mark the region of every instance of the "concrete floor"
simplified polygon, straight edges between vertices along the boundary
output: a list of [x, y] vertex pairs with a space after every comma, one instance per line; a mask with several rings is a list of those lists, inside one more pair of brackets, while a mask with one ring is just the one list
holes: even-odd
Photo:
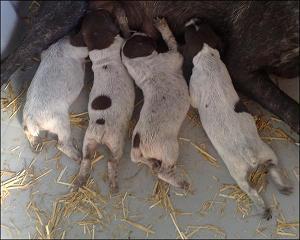
[[[180, 141], [180, 155], [178, 161], [180, 173], [184, 168], [187, 173], [194, 189], [194, 193], [182, 197], [181, 191], [171, 187], [170, 196], [175, 208], [192, 214], [176, 216], [178, 227], [184, 232], [188, 226], [212, 224], [224, 230], [227, 238], [288, 238], [276, 234], [276, 220], [281, 212], [285, 217], [287, 222], [299, 222], [299, 148], [296, 144], [285, 141], [272, 141], [270, 144], [278, 156], [282, 167], [295, 189], [294, 193], [290, 196], [285, 196], [278, 193], [272, 183], [270, 182], [264, 195], [269, 204], [273, 205], [273, 194], [279, 203], [279, 209], [273, 209], [273, 217], [270, 221], [262, 220], [254, 207], [249, 215], [244, 218], [236, 211], [236, 202], [230, 199], [226, 199], [218, 195], [219, 191], [223, 184], [235, 184], [223, 163], [209, 141], [201, 126], [197, 126], [187, 117], [178, 136], [190, 139], [197, 144], [204, 144], [207, 152], [216, 158], [220, 166], [219, 168], [211, 165], [188, 142]], [[52, 171], [41, 179], [27, 190], [13, 190], [1, 206], [1, 238], [24, 238], [33, 237], [36, 231], [35, 226], [35, 216], [29, 217], [26, 212], [26, 206], [32, 200], [39, 208], [50, 214], [52, 210], [52, 204], [56, 199], [69, 192], [68, 187], [55, 182], [63, 168], [67, 167], [61, 181], [69, 182], [69, 177], [77, 173], [78, 166], [65, 156], [61, 157], [62, 168], [57, 169], [56, 161], [45, 161], [55, 155], [57, 151], [55, 144], [51, 144], [39, 154], [32, 153], [21, 127], [22, 110], [18, 115], [9, 121], [7, 113], [1, 112], [1, 170], [20, 171], [35, 158], [34, 169], [37, 176], [52, 168]], [[146, 200], [151, 196], [156, 179], [147, 168], [134, 165], [130, 160], [130, 142], [128, 138], [124, 155], [119, 168], [119, 181], [120, 193], [127, 193], [126, 204], [130, 212], [129, 217], [134, 221], [147, 226], [151, 224], [154, 234], [150, 234], [147, 238], [175, 238], [179, 236], [169, 214], [163, 209], [158, 206], [148, 209], [153, 203]], [[123, 222], [117, 216], [104, 230], [95, 225], [95, 238], [146, 238], [145, 233]], [[92, 238], [88, 233], [84, 234], [83, 227], [75, 223], [78, 219], [78, 215], [62, 220], [57, 227], [66, 230], [65, 238]], [[104, 148], [99, 148], [99, 152], [106, 157], [97, 163], [93, 172], [93, 178], [100, 188], [103, 195], [108, 196], [108, 189], [105, 180], [107, 153]], [[71, 108], [72, 112], [82, 113], [87, 110], [88, 88], [86, 86], [81, 95]], [[17, 72], [13, 78], [13, 84], [16, 90], [27, 80], [32, 78], [34, 67], [24, 72]], [[263, 114], [267, 119], [272, 115], [262, 109], [259, 105], [250, 101], [247, 104], [253, 114]], [[216, 238], [225, 237], [204, 229], [195, 234], [192, 238]], [[299, 143], [299, 136], [293, 133], [284, 123], [275, 121], [272, 126], [281, 128]], [[294, 87], [298, 80], [285, 80], [293, 87], [287, 87], [286, 91], [291, 93], [299, 102], [299, 88]], [[74, 126], [72, 130], [79, 146], [81, 146], [84, 130]], [[201, 207], [206, 201], [214, 199], [215, 203], [205, 214], [200, 214]], [[299, 231], [297, 227], [289, 231], [295, 233], [294, 239], [299, 238]], [[105, 209], [111, 216], [115, 215], [113, 208], [109, 206]], [[256, 230], [259, 224], [262, 232], [257, 234]], [[221, 210], [225, 205], [224, 213], [221, 215]], [[226, 204], [221, 204], [224, 200], [226, 200]], [[290, 84], [293, 81], [294, 85]]]

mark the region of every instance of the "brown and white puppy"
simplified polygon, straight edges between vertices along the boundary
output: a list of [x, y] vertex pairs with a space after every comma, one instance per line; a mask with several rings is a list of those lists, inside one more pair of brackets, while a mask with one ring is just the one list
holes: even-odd
[[124, 44], [122, 52], [122, 61], [133, 78], [138, 87], [142, 89], [144, 97], [144, 104], [141, 111], [139, 119], [133, 133], [133, 138], [131, 154], [131, 160], [136, 163], [140, 162], [146, 164], [156, 172], [159, 178], [177, 187], [188, 188], [189, 184], [184, 180], [179, 179], [175, 172], [175, 165], [179, 154], [178, 133], [188, 110], [190, 105], [189, 100], [188, 88], [182, 74], [182, 57], [177, 50], [177, 43], [165, 20], [158, 20], [156, 25], [162, 36], [169, 48], [169, 52], [159, 54], [156, 50], [156, 45], [155, 41], [144, 33], [136, 33]]
[[79, 33], [76, 35], [68, 36], [61, 39], [42, 52], [41, 57], [41, 62], [28, 90], [23, 113], [23, 123], [24, 131], [33, 149], [41, 142], [39, 135], [40, 131], [45, 130], [58, 135], [58, 148], [70, 158], [80, 163], [81, 155], [79, 151], [74, 147], [71, 132], [69, 116], [69, 108], [78, 96], [83, 88], [84, 83], [85, 63], [85, 59], [88, 55], [88, 49], [83, 43]]
[[98, 144], [104, 144], [108, 147], [112, 154], [112, 158], [108, 162], [108, 174], [110, 187], [112, 192], [118, 191], [117, 176], [117, 171], [118, 163], [123, 153], [125, 138], [128, 131], [128, 125], [133, 112], [135, 96], [133, 81], [122, 63], [120, 53], [124, 40], [119, 34], [119, 30], [110, 13], [105, 10], [98, 10], [87, 14], [82, 23], [82, 30], [83, 38], [89, 50], [89, 56], [92, 62], [92, 69], [94, 73], [94, 82], [90, 93], [88, 106], [89, 118], [89, 125], [85, 134], [83, 146], [83, 158], [76, 187], [82, 186], [89, 177], [91, 168], [91, 161]]
[[273, 150], [264, 142], [261, 140], [256, 127], [254, 119], [240, 100], [235, 90], [231, 79], [226, 67], [220, 58], [218, 49], [222, 46], [221, 42], [219, 38], [208, 24], [201, 24], [198, 19], [193, 19], [186, 24], [184, 55], [186, 59], [192, 59], [193, 65], [189, 88], [192, 106], [198, 109], [201, 121], [204, 129], [211, 142], [226, 165], [231, 175], [235, 180], [239, 186], [253, 201], [258, 207], [264, 210], [264, 217], [268, 219], [271, 218], [271, 211], [263, 199], [255, 188], [248, 180], [251, 172], [262, 165], [267, 167], [274, 182], [282, 194], [291, 194], [292, 188], [285, 181], [279, 170], [277, 157]]

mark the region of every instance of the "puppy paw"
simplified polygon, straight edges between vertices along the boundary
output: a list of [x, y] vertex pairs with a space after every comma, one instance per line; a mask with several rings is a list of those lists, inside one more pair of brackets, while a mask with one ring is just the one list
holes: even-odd
[[154, 19], [154, 24], [156, 28], [161, 29], [166, 27], [167, 26], [168, 26], [167, 22], [165, 18], [157, 17]]
[[289, 186], [287, 186], [279, 188], [279, 192], [284, 195], [288, 195], [287, 196], [292, 194], [293, 192], [293, 187]]
[[118, 185], [114, 185], [110, 184], [109, 188], [110, 186], [110, 193], [113, 194], [117, 194], [119, 192], [119, 188]]
[[190, 183], [189, 183], [185, 180], [184, 180], [180, 182], [179, 183], [180, 188], [186, 191], [189, 191], [190, 187]]
[[272, 217], [272, 212], [270, 208], [269, 208], [265, 209], [265, 210], [262, 217], [263, 219], [270, 220]]
[[88, 177], [78, 176], [79, 177], [75, 180], [74, 184], [73, 191], [78, 191], [80, 187], [82, 187], [86, 184]]

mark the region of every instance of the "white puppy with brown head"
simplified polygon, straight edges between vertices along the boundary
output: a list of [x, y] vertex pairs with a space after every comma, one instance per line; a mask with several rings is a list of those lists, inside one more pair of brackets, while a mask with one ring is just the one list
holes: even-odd
[[185, 38], [186, 43], [183, 53], [185, 60], [189, 59], [192, 60], [193, 67], [191, 72], [190, 83], [189, 87], [192, 106], [198, 109], [203, 127], [213, 145], [225, 163], [231, 175], [236, 181], [239, 186], [253, 201], [257, 206], [264, 209], [264, 217], [268, 219], [271, 218], [271, 211], [257, 191], [248, 180], [249, 174], [255, 169], [263, 165], [267, 167], [280, 192], [284, 194], [290, 194], [292, 189], [284, 180], [278, 169], [278, 161], [276, 156], [272, 149], [264, 142], [263, 142], [258, 134], [254, 119], [240, 100], [235, 90], [231, 79], [226, 67], [220, 58], [218, 49], [222, 46], [221, 41], [208, 24], [202, 23], [197, 19], [193, 19], [186, 25]]
[[89, 98], [88, 109], [90, 121], [84, 137], [83, 150], [83, 158], [78, 179], [76, 183], [77, 187], [83, 185], [86, 181], [90, 174], [91, 161], [98, 144], [104, 144], [108, 147], [112, 154], [112, 158], [108, 161], [108, 174], [110, 187], [112, 192], [118, 191], [117, 176], [117, 168], [119, 160], [122, 157], [126, 134], [128, 133], [128, 126], [133, 112], [135, 96], [133, 82], [122, 62], [120, 53], [124, 40], [119, 34], [119, 30], [109, 12], [101, 9], [87, 14], [82, 23], [82, 31], [85, 42], [89, 50], [89, 56], [92, 62], [92, 69], [94, 73], [94, 83]]
[[78, 34], [62, 38], [42, 52], [40, 64], [28, 90], [23, 113], [23, 125], [25, 133], [32, 147], [35, 148], [40, 141], [39, 134], [40, 130], [46, 130], [58, 136], [58, 148], [69, 157], [79, 163], [81, 159], [81, 153], [74, 147], [71, 132], [69, 116], [69, 107], [79, 95], [84, 85], [85, 59], [88, 55], [88, 50], [82, 40], [81, 32]]
[[177, 138], [179, 131], [190, 105], [189, 100], [188, 87], [183, 77], [181, 68], [183, 60], [181, 55], [177, 52], [177, 43], [165, 20], [158, 20], [155, 25], [161, 33], [163, 38], [169, 47], [169, 51], [165, 53], [157, 53], [155, 41], [143, 33], [135, 33], [124, 45], [122, 51], [122, 61], [138, 86], [143, 92], [144, 98], [144, 102], [139, 119], [133, 133], [133, 138], [131, 154], [131, 158], [133, 162], [142, 162], [157, 172], [159, 178], [177, 187], [188, 188], [188, 182], [181, 180], [175, 175], [175, 166], [179, 152], [179, 146]]

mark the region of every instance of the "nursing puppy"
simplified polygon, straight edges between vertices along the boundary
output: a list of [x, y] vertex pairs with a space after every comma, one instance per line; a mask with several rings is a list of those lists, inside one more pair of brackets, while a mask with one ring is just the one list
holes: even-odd
[[137, 163], [140, 162], [146, 164], [156, 172], [159, 178], [177, 187], [184, 188], [188, 188], [189, 184], [184, 180], [180, 180], [175, 173], [175, 164], [177, 160], [179, 152], [179, 147], [177, 138], [179, 130], [189, 108], [189, 98], [187, 85], [183, 77], [181, 68], [183, 59], [177, 50], [177, 43], [165, 20], [159, 20], [155, 23], [169, 49], [169, 52], [157, 54], [155, 40], [142, 33], [135, 33], [124, 45], [122, 51], [122, 60], [127, 69], [137, 85], [142, 89], [144, 97], [144, 103], [140, 115], [139, 120], [133, 132], [133, 138], [131, 154], [132, 161]]
[[79, 163], [81, 159], [81, 153], [74, 147], [71, 132], [69, 116], [69, 106], [73, 103], [80, 93], [84, 84], [85, 59], [88, 55], [88, 49], [84, 44], [81, 37], [81, 33], [70, 37], [68, 36], [61, 39], [42, 52], [41, 57], [41, 62], [28, 90], [23, 113], [23, 123], [24, 131], [33, 149], [40, 143], [39, 133], [42, 129], [58, 135], [58, 143], [57, 148], [69, 157]]
[[220, 50], [221, 42], [219, 38], [207, 24], [201, 24], [198, 19], [193, 19], [186, 24], [184, 53], [185, 59], [192, 58], [193, 68], [189, 87], [192, 106], [198, 109], [203, 127], [216, 150], [225, 163], [231, 175], [236, 181], [239, 186], [253, 201], [257, 206], [264, 209], [264, 217], [270, 219], [272, 215], [270, 210], [263, 199], [256, 190], [247, 180], [250, 172], [261, 165], [265, 165], [268, 169], [273, 180], [281, 193], [288, 195], [292, 192], [292, 188], [284, 180], [278, 168], [278, 160], [274, 152], [266, 143], [262, 141], [258, 134], [254, 119], [240, 100], [234, 88], [228, 72], [220, 57], [218, 49]]
[[90, 121], [84, 137], [83, 150], [83, 158], [78, 179], [76, 183], [77, 188], [83, 185], [87, 180], [90, 174], [91, 165], [91, 161], [98, 144], [104, 144], [108, 147], [112, 154], [112, 158], [108, 161], [108, 173], [110, 188], [112, 192], [118, 191], [117, 176], [117, 169], [118, 163], [123, 153], [123, 149], [126, 135], [128, 131], [128, 125], [132, 115], [135, 97], [133, 81], [122, 63], [120, 53], [124, 40], [120, 37], [118, 28], [110, 14], [105, 10], [99, 10], [89, 13], [84, 19], [82, 25], [82, 29], [84, 40], [89, 50], [89, 56], [92, 62], [92, 69], [94, 73], [94, 83], [89, 98], [88, 109]]

